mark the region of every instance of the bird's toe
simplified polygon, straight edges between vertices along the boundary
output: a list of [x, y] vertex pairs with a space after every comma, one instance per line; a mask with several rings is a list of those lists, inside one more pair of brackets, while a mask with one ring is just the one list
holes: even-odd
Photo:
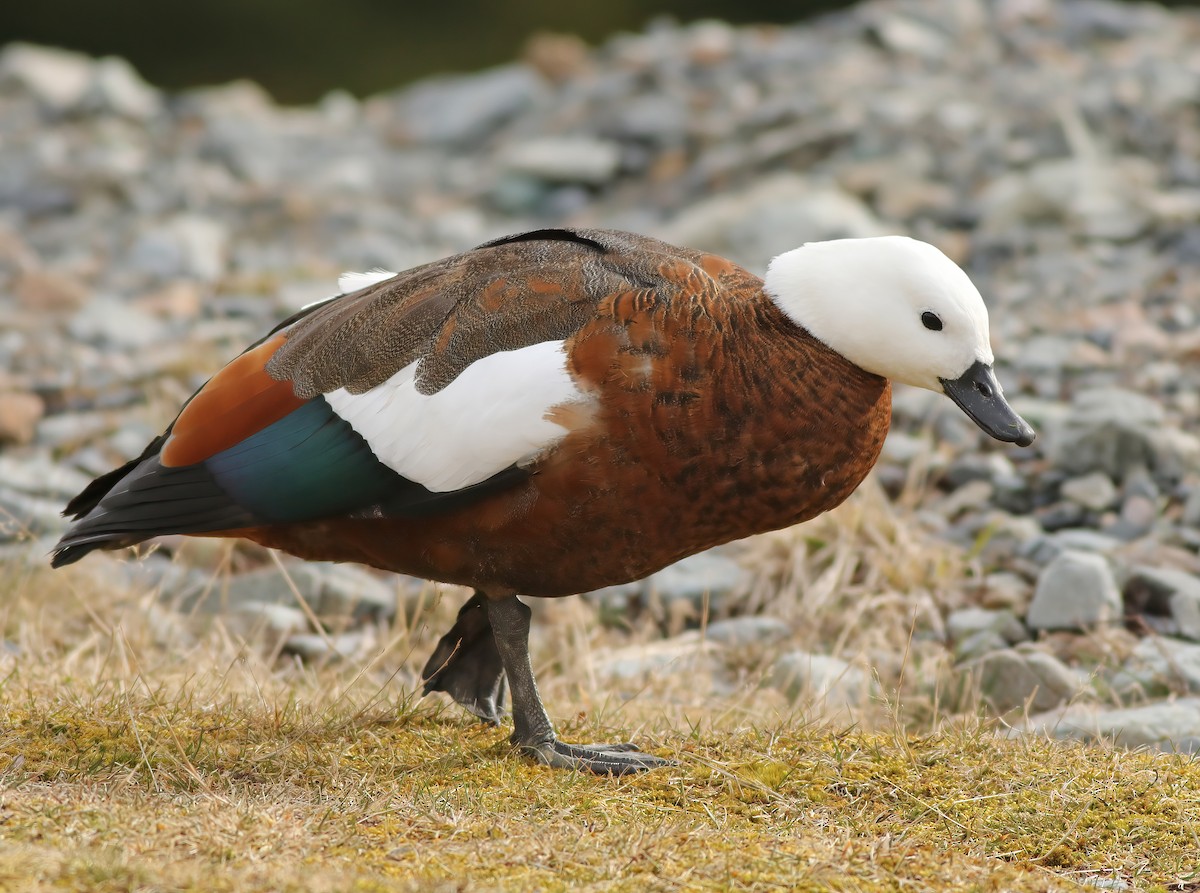
[[642, 752], [632, 742], [608, 745], [574, 745], [555, 740], [535, 745], [521, 745], [521, 750], [543, 764], [557, 768], [571, 769], [601, 775], [623, 775], [637, 773], [676, 764], [673, 761]]

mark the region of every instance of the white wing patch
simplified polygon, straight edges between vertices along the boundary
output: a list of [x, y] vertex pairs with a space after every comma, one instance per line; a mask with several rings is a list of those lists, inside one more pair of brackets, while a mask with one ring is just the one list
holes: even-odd
[[398, 273], [377, 268], [367, 272], [345, 272], [338, 278], [338, 289], [343, 294], [348, 294], [395, 277]]
[[468, 366], [454, 381], [433, 395], [420, 394], [415, 387], [416, 362], [405, 367], [379, 386], [357, 396], [341, 389], [323, 395], [338, 415], [349, 423], [367, 442], [378, 459], [393, 470], [435, 492], [453, 491], [478, 483], [509, 466], [534, 457], [564, 437], [568, 430], [546, 417], [553, 407], [586, 399], [568, 373], [563, 341], [553, 341], [489, 355]]
[[333, 295], [310, 302], [302, 306], [299, 310], [307, 310], [329, 302], [348, 294], [394, 277], [399, 274], [394, 272], [377, 268], [367, 272], [345, 272], [338, 279], [338, 293]]

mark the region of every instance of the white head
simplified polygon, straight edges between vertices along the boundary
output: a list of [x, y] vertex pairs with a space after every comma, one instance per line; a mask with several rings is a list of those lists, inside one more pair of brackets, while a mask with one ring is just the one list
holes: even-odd
[[987, 308], [968, 276], [936, 247], [901, 235], [810, 243], [774, 258], [765, 276], [766, 292], [790, 318], [859, 367], [895, 381], [941, 392], [943, 379], [957, 379], [976, 361], [992, 365]]
[[898, 382], [946, 393], [992, 437], [1024, 445], [1033, 442], [1034, 430], [1009, 407], [993, 374], [987, 309], [977, 289], [962, 270], [934, 246], [903, 236], [813, 242], [774, 258], [765, 276], [765, 291], [786, 315], [828, 346], [864, 370]]

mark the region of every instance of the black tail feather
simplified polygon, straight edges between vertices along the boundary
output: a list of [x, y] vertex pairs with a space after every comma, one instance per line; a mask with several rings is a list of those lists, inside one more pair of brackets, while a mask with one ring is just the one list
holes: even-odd
[[213, 532], [255, 526], [260, 520], [230, 499], [203, 464], [175, 467], [164, 466], [154, 454], [128, 464], [96, 480], [69, 504], [65, 513], [77, 518], [53, 549], [51, 563], [55, 568], [77, 561], [95, 549], [115, 549], [133, 545], [158, 535]]

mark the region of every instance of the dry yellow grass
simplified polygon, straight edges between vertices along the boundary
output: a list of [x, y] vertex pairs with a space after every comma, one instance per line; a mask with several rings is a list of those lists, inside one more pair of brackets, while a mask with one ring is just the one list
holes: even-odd
[[652, 635], [652, 623], [624, 634], [603, 629], [578, 599], [550, 606], [539, 620], [534, 652], [550, 708], [567, 740], [636, 739], [679, 765], [637, 778], [615, 780], [551, 771], [511, 756], [504, 731], [471, 724], [458, 710], [414, 698], [415, 670], [458, 602], [450, 597], [410, 624], [403, 618], [377, 630], [377, 647], [363, 658], [314, 668], [274, 656], [269, 643], [236, 635], [225, 618], [190, 620], [162, 607], [156, 595], [103, 584], [105, 556], [57, 573], [0, 564], [0, 636], [17, 648], [0, 660], [0, 890], [12, 890], [754, 890], [1069, 890], [1088, 878], [1120, 878], [1140, 890], [1186, 890], [1200, 887], [1200, 766], [1184, 757], [1004, 738], [971, 717], [950, 718], [936, 701], [945, 660], [910, 634], [936, 627], [945, 608], [963, 599], [964, 557], [923, 537], [910, 521], [869, 488], [840, 511], [798, 530], [764, 537], [750, 546], [763, 580], [748, 597], [797, 622], [797, 643], [850, 656], [899, 649], [907, 659], [879, 672], [887, 698], [854, 718], [799, 711], [756, 686], [755, 663], [747, 658], [739, 691], [717, 698], [691, 678], [647, 686], [623, 700], [588, 676], [593, 657], [605, 648]]

